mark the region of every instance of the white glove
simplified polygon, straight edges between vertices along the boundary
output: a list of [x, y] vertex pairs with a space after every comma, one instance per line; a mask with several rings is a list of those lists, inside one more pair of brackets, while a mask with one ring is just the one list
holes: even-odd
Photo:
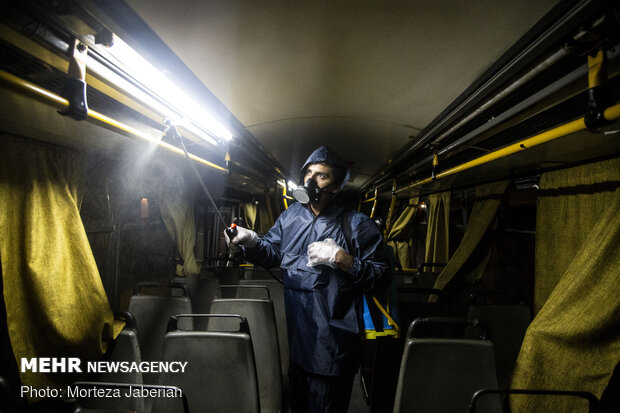
[[344, 251], [344, 249], [340, 246], [331, 238], [328, 238], [323, 241], [315, 242], [311, 243], [308, 247], [308, 266], [314, 266], [322, 264], [324, 265], [328, 265], [333, 268], [337, 268], [336, 261], [336, 255], [340, 250]]
[[237, 235], [231, 240], [230, 240], [226, 231], [224, 233], [225, 239], [228, 246], [231, 247], [231, 243], [234, 246], [242, 245], [246, 247], [251, 248], [255, 247], [258, 241], [258, 237], [257, 233], [251, 230], [238, 226], [237, 227]]

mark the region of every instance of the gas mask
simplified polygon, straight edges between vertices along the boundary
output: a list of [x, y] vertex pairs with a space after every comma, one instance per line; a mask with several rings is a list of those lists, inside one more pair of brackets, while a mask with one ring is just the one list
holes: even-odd
[[297, 186], [297, 188], [293, 190], [293, 196], [299, 203], [306, 204], [310, 203], [314, 204], [318, 204], [322, 190], [318, 185], [314, 179], [308, 179], [303, 186]]

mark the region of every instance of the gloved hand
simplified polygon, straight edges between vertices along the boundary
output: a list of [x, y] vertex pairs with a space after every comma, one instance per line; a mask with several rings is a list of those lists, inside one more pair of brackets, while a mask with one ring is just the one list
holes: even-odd
[[251, 230], [238, 226], [237, 227], [237, 235], [233, 239], [229, 239], [228, 235], [225, 230], [224, 234], [226, 242], [229, 248], [233, 248], [239, 245], [242, 245], [246, 247], [251, 248], [255, 247], [258, 241], [258, 237], [257, 233]]
[[340, 250], [344, 251], [344, 249], [340, 246], [331, 238], [328, 238], [323, 241], [315, 242], [311, 243], [308, 247], [308, 266], [314, 266], [322, 264], [324, 265], [328, 265], [333, 268], [337, 268], [336, 261], [336, 255]]

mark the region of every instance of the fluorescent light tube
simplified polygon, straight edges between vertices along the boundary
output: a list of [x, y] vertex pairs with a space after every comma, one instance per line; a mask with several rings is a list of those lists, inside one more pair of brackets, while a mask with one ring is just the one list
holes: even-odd
[[218, 144], [214, 137], [227, 141], [232, 140], [233, 136], [231, 132], [188, 95], [181, 90], [170, 80], [128, 45], [115, 35], [114, 45], [106, 50], [119, 62], [117, 62], [126, 72], [147, 89], [162, 100], [165, 104], [160, 103], [155, 99], [91, 58], [87, 59], [87, 67], [115, 84], [132, 95], [139, 100], [167, 118], [171, 119], [174, 123], [187, 129], [211, 144]]

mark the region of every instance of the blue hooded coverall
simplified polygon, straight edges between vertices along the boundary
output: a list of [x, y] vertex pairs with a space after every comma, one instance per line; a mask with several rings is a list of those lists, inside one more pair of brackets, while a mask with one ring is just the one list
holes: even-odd
[[[332, 199], [316, 217], [308, 206], [296, 202], [283, 212], [266, 235], [260, 238], [256, 247], [245, 249], [246, 257], [250, 262], [267, 267], [281, 266], [282, 270], [291, 366], [313, 374], [324, 376], [353, 376], [358, 368], [361, 360], [362, 336], [364, 329], [362, 317], [363, 306], [362, 295], [373, 288], [386, 271], [387, 265], [382, 253], [382, 239], [378, 228], [370, 218], [360, 212], [350, 212], [351, 243], [354, 250], [350, 252], [342, 228], [344, 208]], [[322, 265], [311, 267], [307, 265], [307, 252], [309, 244], [331, 238], [354, 257], [353, 267], [347, 272]], [[323, 162], [335, 168], [347, 168], [340, 190], [349, 178], [348, 168], [338, 156], [328, 148], [320, 147], [310, 155], [301, 170], [302, 181], [306, 167], [310, 164]], [[350, 395], [350, 388], [346, 403]]]

